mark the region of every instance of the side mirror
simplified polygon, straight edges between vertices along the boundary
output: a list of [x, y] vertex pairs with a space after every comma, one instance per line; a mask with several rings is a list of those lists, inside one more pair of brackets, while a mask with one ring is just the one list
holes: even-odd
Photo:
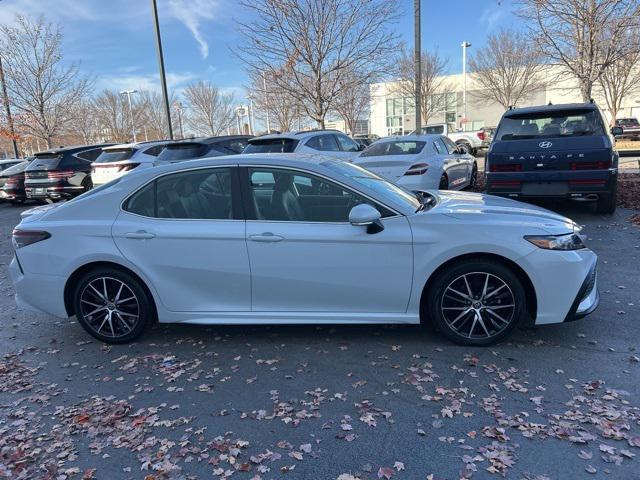
[[616, 126], [615, 126], [611, 128], [611, 134], [614, 136], [619, 136], [623, 135], [624, 131], [622, 127]]
[[381, 213], [374, 207], [368, 204], [361, 204], [352, 208], [349, 214], [349, 222], [355, 226], [366, 226], [368, 234], [378, 233], [384, 229], [384, 227], [381, 221]]

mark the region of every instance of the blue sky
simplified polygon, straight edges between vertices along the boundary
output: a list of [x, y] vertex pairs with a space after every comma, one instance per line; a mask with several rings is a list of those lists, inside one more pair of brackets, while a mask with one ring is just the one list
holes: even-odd
[[[65, 61], [81, 62], [82, 71], [96, 77], [96, 88], [124, 89], [128, 88], [143, 89], [158, 88], [157, 63], [149, 0], [1, 0], [0, 5], [0, 23], [11, 23], [14, 13], [41, 15], [63, 25]], [[239, 99], [243, 97], [243, 87], [246, 81], [241, 62], [231, 53], [230, 48], [240, 41], [236, 21], [246, 21], [248, 13], [233, 0], [158, 0], [168, 80], [171, 88], [178, 90], [190, 81], [200, 79], [209, 80], [225, 90], [233, 91]], [[483, 46], [488, 33], [502, 26], [517, 25], [518, 20], [512, 15], [513, 6], [510, 0], [423, 0], [422, 7], [423, 16], [422, 31], [424, 49], [438, 49], [441, 55], [449, 59], [449, 69], [452, 73], [461, 71], [461, 41], [466, 40], [473, 44], [472, 49]], [[413, 42], [413, 0], [399, 0], [402, 16], [394, 27], [406, 41]]]

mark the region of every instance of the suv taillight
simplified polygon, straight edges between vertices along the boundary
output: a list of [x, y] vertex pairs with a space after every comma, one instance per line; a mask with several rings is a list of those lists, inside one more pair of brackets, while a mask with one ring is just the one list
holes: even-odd
[[486, 140], [485, 139], [485, 132], [483, 131], [478, 131], [477, 133], [477, 137], [482, 141]]
[[406, 176], [413, 175], [421, 175], [427, 172], [429, 165], [425, 163], [419, 163], [413, 165], [406, 171], [404, 175]]
[[53, 179], [65, 179], [73, 176], [75, 172], [73, 171], [49, 171], [47, 175], [48, 175], [48, 178]]
[[522, 165], [520, 164], [491, 164], [490, 169], [491, 172], [521, 172], [522, 170]]
[[42, 241], [47, 239], [51, 237], [50, 233], [43, 231], [37, 231], [21, 230], [17, 228], [13, 230], [12, 237], [12, 241], [15, 248], [17, 249]]
[[591, 170], [606, 169], [610, 168], [611, 162], [607, 160], [608, 161], [586, 162], [573, 162], [569, 165], [571, 170]]

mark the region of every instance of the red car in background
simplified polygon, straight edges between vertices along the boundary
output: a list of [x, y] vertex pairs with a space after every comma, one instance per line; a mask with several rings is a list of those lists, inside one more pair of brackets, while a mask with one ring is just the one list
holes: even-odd
[[631, 138], [636, 140], [640, 140], [640, 123], [637, 118], [622, 118], [620, 119], [616, 119], [615, 126], [621, 127], [623, 130], [623, 134], [616, 137], [618, 138]]

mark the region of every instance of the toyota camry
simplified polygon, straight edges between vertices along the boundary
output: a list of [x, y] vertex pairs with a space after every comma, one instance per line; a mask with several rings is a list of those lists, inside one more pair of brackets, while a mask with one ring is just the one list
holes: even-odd
[[490, 345], [504, 338], [521, 323], [546, 324], [570, 321], [590, 313], [597, 307], [596, 255], [585, 246], [577, 224], [555, 213], [508, 199], [465, 192], [433, 191], [409, 192], [356, 165], [320, 157], [256, 154], [200, 160], [136, 171], [65, 203], [30, 212], [13, 231], [14, 256], [10, 268], [18, 305], [63, 318], [75, 316], [89, 334], [106, 343], [124, 343], [136, 339], [155, 321], [201, 324], [364, 324], [432, 322], [448, 339], [461, 344]]

